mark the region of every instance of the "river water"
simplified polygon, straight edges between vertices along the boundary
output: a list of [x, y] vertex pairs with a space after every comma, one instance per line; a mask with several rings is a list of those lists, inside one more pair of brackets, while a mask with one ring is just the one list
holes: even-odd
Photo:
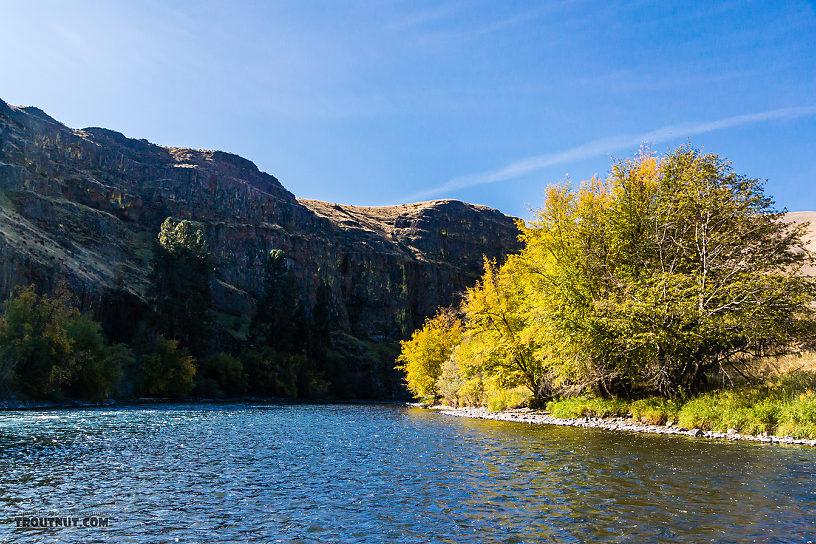
[[[798, 446], [778, 446], [491, 421], [472, 420], [394, 405], [182, 404], [0, 413], [0, 542], [346, 542], [350, 543], [477, 542], [816, 542], [816, 449]], [[18, 528], [16, 517], [108, 518], [108, 527]]]

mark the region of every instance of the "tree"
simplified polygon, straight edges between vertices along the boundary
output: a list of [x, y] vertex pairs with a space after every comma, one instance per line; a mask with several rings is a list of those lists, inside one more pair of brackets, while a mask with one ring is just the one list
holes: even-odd
[[[643, 272], [630, 281], [633, 285], [622, 303], [631, 311], [623, 314], [636, 333], [620, 344], [623, 349], [640, 354], [642, 375], [648, 386], [666, 395], [698, 387], [710, 370], [737, 371], [746, 358], [782, 353], [810, 335], [815, 282], [801, 273], [802, 266], [810, 259], [801, 240], [807, 226], [789, 227], [764, 191], [763, 182], [736, 174], [728, 162], [713, 154], [704, 154], [687, 146], [679, 149], [661, 161], [652, 208], [643, 214], [652, 226], [644, 240], [643, 257], [633, 263]], [[632, 185], [634, 163], [621, 163], [613, 173], [617, 186]]]
[[120, 377], [123, 369], [133, 361], [132, 351], [124, 344], [109, 345], [103, 333], [101, 324], [84, 315], [78, 315], [66, 324], [66, 334], [71, 346], [71, 353], [67, 368], [68, 374], [64, 388], [68, 395], [78, 399], [96, 401], [116, 396], [116, 384]]
[[246, 349], [241, 353], [240, 358], [248, 379], [249, 391], [252, 395], [263, 397], [282, 397], [299, 398], [318, 397], [325, 394], [328, 385], [323, 379], [322, 373], [317, 371], [305, 355], [279, 352], [272, 348], [267, 346], [259, 349]]
[[197, 396], [220, 397], [241, 397], [247, 392], [247, 378], [241, 361], [227, 353], [220, 352], [204, 359], [199, 365], [197, 371], [197, 377], [196, 392]]
[[323, 363], [330, 344], [331, 319], [330, 308], [329, 288], [325, 282], [321, 282], [317, 288], [315, 305], [312, 311], [312, 318], [311, 337], [309, 343], [309, 350], [310, 356]]
[[84, 400], [99, 400], [113, 395], [122, 368], [131, 358], [130, 351], [123, 344], [109, 345], [102, 332], [101, 325], [78, 311], [66, 284], [60, 284], [54, 296], [38, 295], [32, 286], [17, 289], [4, 306], [6, 310], [0, 318], [0, 380], [7, 395], [18, 391], [31, 398], [40, 399], [55, 395], [65, 395]]
[[[482, 402], [489, 388], [525, 385], [535, 397], [591, 391], [608, 395], [657, 394], [675, 396], [699, 391], [712, 374], [742, 373], [747, 361], [812, 345], [816, 330], [816, 280], [802, 273], [802, 266], [815, 260], [801, 241], [807, 225], [789, 226], [766, 194], [761, 181], [735, 173], [727, 160], [684, 146], [661, 158], [645, 151], [631, 159], [614, 162], [607, 180], [593, 178], [576, 188], [566, 185], [549, 187], [544, 205], [530, 224], [520, 224], [523, 249], [500, 267], [487, 261], [482, 281], [468, 291], [463, 306], [464, 328], [437, 384], [449, 399]], [[427, 325], [403, 346], [401, 358], [412, 391], [436, 393], [429, 378], [438, 375], [441, 359], [432, 347], [440, 333]]]
[[257, 347], [268, 346], [283, 352], [291, 352], [295, 350], [296, 336], [299, 332], [298, 327], [305, 319], [302, 315], [302, 306], [299, 310], [294, 276], [289, 269], [284, 251], [279, 249], [271, 250], [265, 265], [263, 291], [256, 306], [256, 312], [251, 322], [249, 332], [249, 344]]
[[18, 390], [32, 398], [41, 399], [50, 393], [58, 391], [67, 379], [66, 370], [71, 351], [71, 345], [66, 332], [66, 326], [69, 320], [77, 316], [78, 312], [72, 304], [67, 289], [62, 286], [55, 297], [39, 296], [31, 285], [25, 288], [17, 288], [12, 296], [4, 305], [5, 312], [0, 321], [0, 355], [4, 369], [4, 376], [7, 389]]
[[496, 377], [502, 386], [510, 388], [523, 384], [535, 397], [546, 396], [547, 384], [545, 377], [545, 367], [536, 338], [530, 326], [530, 315], [526, 286], [515, 260], [512, 256], [501, 268], [495, 262], [485, 259], [485, 272], [481, 280], [475, 287], [468, 289], [463, 306], [468, 332], [466, 341], [470, 359], [479, 362], [479, 366], [487, 375]]
[[563, 362], [570, 365], [575, 381], [596, 387], [602, 392], [629, 394], [638, 388], [670, 395], [699, 388], [710, 371], [737, 372], [747, 358], [779, 353], [810, 337], [815, 282], [801, 274], [801, 266], [811, 257], [801, 249], [804, 226], [789, 227], [763, 191], [763, 183], [734, 173], [729, 163], [715, 155], [705, 154], [686, 146], [661, 159], [648, 154], [614, 164], [608, 181], [585, 183], [577, 193], [565, 188], [553, 189], [537, 220], [525, 233], [524, 261], [540, 275], [541, 304], [538, 319], [556, 331]]
[[454, 312], [442, 310], [434, 317], [426, 320], [424, 326], [413, 333], [411, 339], [401, 342], [401, 352], [397, 360], [403, 364], [396, 366], [398, 370], [405, 372], [407, 385], [412, 394], [418, 399], [431, 395], [438, 395], [437, 381], [441, 373], [442, 364], [450, 358], [453, 349], [460, 341], [462, 330], [461, 320]]
[[241, 352], [240, 358], [248, 379], [248, 390], [251, 395], [261, 397], [298, 397], [296, 365], [292, 355], [279, 352], [268, 346], [255, 349], [246, 349]]
[[209, 312], [212, 305], [210, 284], [212, 277], [212, 266], [202, 231], [188, 220], [177, 221], [168, 217], [163, 223], [159, 232], [151, 269], [149, 294], [153, 307], [153, 321], [156, 328], [168, 339], [179, 341], [197, 356], [203, 356], [207, 349], [210, 320]]

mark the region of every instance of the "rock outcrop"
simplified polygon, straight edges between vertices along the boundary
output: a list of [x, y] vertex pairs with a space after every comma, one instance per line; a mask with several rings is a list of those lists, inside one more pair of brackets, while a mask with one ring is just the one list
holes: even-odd
[[500, 260], [519, 247], [514, 220], [493, 209], [450, 200], [378, 208], [346, 206], [296, 198], [274, 177], [261, 171], [250, 161], [226, 152], [163, 147], [102, 128], [70, 129], [35, 107], [14, 107], [0, 101], [0, 298], [8, 295], [15, 285], [34, 283], [47, 290], [66, 279], [86, 306], [120, 313], [144, 300], [153, 241], [162, 221], [169, 216], [194, 220], [203, 226], [216, 267], [215, 298], [221, 328], [237, 336], [261, 289], [264, 258], [273, 247], [285, 250], [295, 271], [304, 298], [311, 303], [320, 281], [329, 284], [337, 325], [356, 335], [394, 339], [405, 336], [439, 305], [447, 305], [481, 274], [483, 255]]

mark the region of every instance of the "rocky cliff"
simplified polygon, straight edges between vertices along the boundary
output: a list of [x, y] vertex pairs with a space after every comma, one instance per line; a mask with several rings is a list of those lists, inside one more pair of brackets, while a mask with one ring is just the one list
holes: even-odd
[[169, 216], [194, 220], [203, 226], [215, 264], [217, 281], [214, 287], [218, 322], [223, 333], [239, 337], [261, 288], [264, 258], [273, 247], [286, 250], [305, 300], [312, 302], [318, 283], [327, 282], [338, 326], [357, 335], [395, 339], [405, 336], [440, 305], [447, 305], [482, 272], [482, 255], [500, 259], [519, 247], [514, 220], [493, 209], [450, 200], [386, 207], [357, 207], [296, 199], [279, 181], [244, 158], [224, 152], [164, 147], [101, 128], [70, 129], [35, 107], [14, 107], [0, 101], [0, 298], [8, 295], [15, 285], [34, 283], [49, 291], [59, 280], [67, 280], [86, 306], [115, 316], [137, 311], [144, 299], [153, 241], [162, 221]]

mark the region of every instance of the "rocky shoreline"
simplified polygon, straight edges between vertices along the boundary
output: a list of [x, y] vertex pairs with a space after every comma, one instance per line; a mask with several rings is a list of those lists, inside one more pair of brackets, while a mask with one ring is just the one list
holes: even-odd
[[[555, 417], [545, 412], [526, 408], [507, 410], [499, 412], [492, 412], [483, 407], [477, 408], [456, 408], [448, 406], [437, 405], [426, 408], [449, 415], [469, 418], [537, 424], [607, 429], [607, 430], [660, 434], [680, 435], [698, 438], [730, 440], [746, 440], [767, 443], [811, 446], [816, 448], [816, 440], [798, 439], [789, 436], [785, 437], [741, 434], [733, 430], [725, 432], [704, 431], [700, 429], [688, 429], [672, 425], [652, 425], [637, 422], [630, 418], [596, 418], [592, 417], [563, 419]], [[418, 403], [412, 406], [421, 407]]]

